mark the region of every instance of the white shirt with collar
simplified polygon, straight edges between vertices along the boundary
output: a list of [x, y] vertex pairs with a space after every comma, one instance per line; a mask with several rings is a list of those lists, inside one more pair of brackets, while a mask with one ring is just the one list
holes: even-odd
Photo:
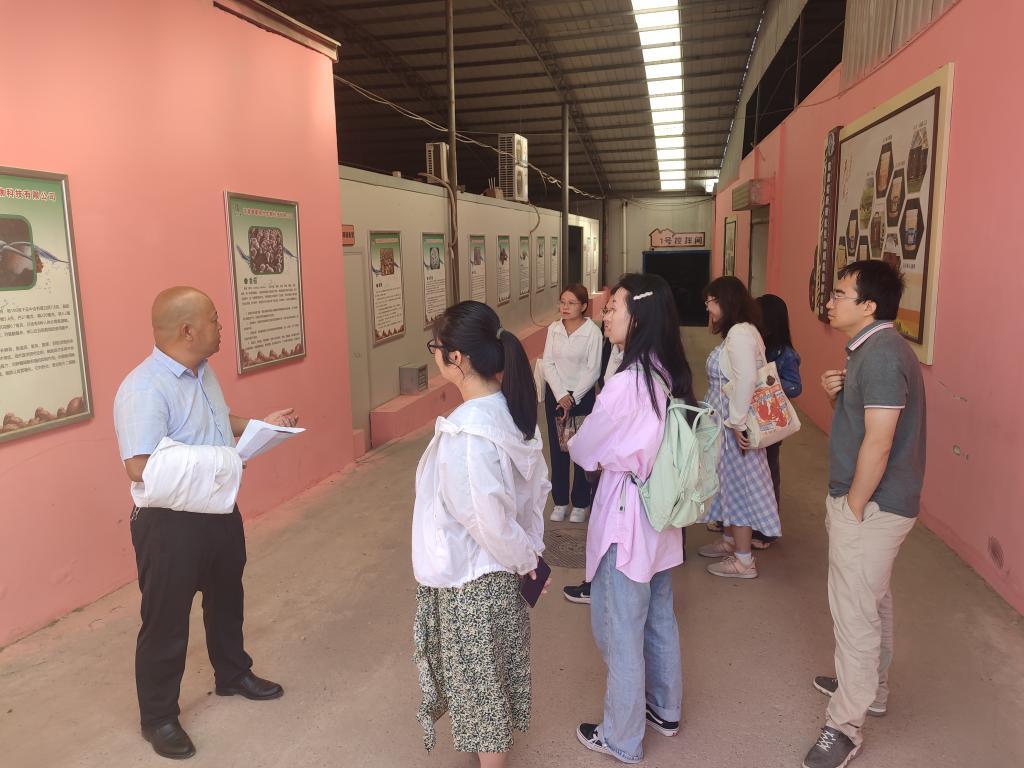
[[583, 318], [583, 324], [570, 335], [560, 319], [549, 325], [543, 355], [543, 367], [545, 381], [552, 391], [557, 401], [570, 392], [577, 403], [594, 387], [599, 377], [603, 336], [599, 327], [588, 318]]

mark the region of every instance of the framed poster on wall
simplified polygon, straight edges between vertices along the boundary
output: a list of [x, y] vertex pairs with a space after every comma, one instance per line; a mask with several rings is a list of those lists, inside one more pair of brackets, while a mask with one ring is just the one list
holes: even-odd
[[737, 220], [734, 218], [726, 218], [724, 223], [723, 244], [723, 276], [735, 275], [735, 264], [736, 234]]
[[529, 296], [530, 292], [530, 238], [527, 236], [520, 236], [519, 241], [519, 299]]
[[895, 326], [912, 344], [921, 363], [932, 363], [949, 123], [953, 65], [949, 64], [842, 129], [840, 136], [835, 270], [855, 259], [883, 259], [904, 274], [905, 288]]
[[497, 236], [497, 247], [498, 251], [497, 260], [498, 264], [497, 271], [497, 293], [499, 306], [509, 303], [511, 296], [511, 252], [510, 235]]
[[469, 239], [470, 285], [470, 299], [486, 304], [486, 237], [479, 235], [471, 235]]
[[7, 441], [91, 418], [93, 414], [70, 207], [67, 175], [0, 167], [0, 396], [3, 421], [0, 427], [0, 441]]
[[552, 236], [550, 239], [550, 258], [549, 262], [550, 280], [551, 287], [557, 287], [559, 282], [560, 269], [559, 236]]
[[445, 235], [436, 233], [423, 233], [421, 255], [423, 266], [424, 318], [425, 328], [430, 328], [436, 318], [444, 312], [447, 306], [446, 250]]
[[236, 352], [237, 370], [241, 374], [289, 360], [304, 358], [306, 351], [302, 287], [298, 205], [294, 202], [225, 192], [225, 203], [227, 216], [236, 328]]
[[404, 335], [406, 329], [405, 318], [403, 268], [400, 231], [371, 231], [368, 235], [369, 244], [368, 253], [369, 277], [371, 284], [371, 312], [374, 346], [399, 338]]
[[546, 240], [544, 236], [537, 236], [536, 241], [536, 259], [535, 288], [537, 293], [542, 292], [545, 288], [547, 281], [547, 271], [545, 266], [546, 248]]

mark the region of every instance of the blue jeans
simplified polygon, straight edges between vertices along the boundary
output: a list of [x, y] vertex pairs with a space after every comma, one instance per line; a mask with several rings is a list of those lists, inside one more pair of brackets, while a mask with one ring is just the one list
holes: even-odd
[[643, 758], [642, 744], [646, 725], [645, 705], [649, 705], [659, 717], [673, 722], [680, 719], [683, 687], [678, 627], [673, 608], [673, 596], [670, 569], [657, 573], [649, 583], [636, 583], [616, 569], [617, 545], [612, 545], [601, 560], [591, 587], [591, 619], [593, 635], [608, 669], [603, 717], [600, 728], [602, 738], [611, 751], [626, 760], [633, 761]]

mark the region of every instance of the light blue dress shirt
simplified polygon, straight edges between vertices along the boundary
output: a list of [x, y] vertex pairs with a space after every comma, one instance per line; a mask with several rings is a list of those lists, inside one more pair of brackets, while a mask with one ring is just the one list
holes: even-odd
[[164, 436], [187, 445], [233, 446], [235, 442], [230, 425], [229, 410], [214, 372], [205, 360], [198, 366], [198, 375], [154, 347], [152, 353], [124, 379], [115, 397], [114, 418], [121, 459], [126, 460], [134, 456], [152, 454]]

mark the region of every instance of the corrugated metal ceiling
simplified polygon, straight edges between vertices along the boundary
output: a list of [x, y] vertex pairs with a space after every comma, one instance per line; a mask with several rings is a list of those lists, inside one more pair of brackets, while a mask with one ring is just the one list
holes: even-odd
[[[571, 107], [570, 184], [597, 195], [624, 196], [658, 193], [659, 177], [642, 50], [630, 0], [455, 0], [456, 128], [485, 144], [496, 145], [498, 132], [518, 132], [529, 138], [530, 162], [555, 177], [561, 176], [561, 103], [566, 100]], [[441, 125], [447, 125], [447, 74], [445, 56], [445, 0], [269, 0], [274, 7], [342, 43], [336, 74]], [[702, 179], [717, 178], [755, 32], [766, 4], [764, 0], [680, 0], [681, 23], [688, 191], [703, 193]], [[413, 177], [424, 168], [424, 142], [446, 140], [448, 136], [362, 96], [341, 82], [335, 90], [341, 163]], [[470, 191], [481, 191], [497, 173], [497, 155], [485, 149], [459, 143], [459, 180]], [[541, 200], [545, 193], [538, 176], [531, 174], [531, 197]], [[558, 191], [547, 189], [551, 200]]]

